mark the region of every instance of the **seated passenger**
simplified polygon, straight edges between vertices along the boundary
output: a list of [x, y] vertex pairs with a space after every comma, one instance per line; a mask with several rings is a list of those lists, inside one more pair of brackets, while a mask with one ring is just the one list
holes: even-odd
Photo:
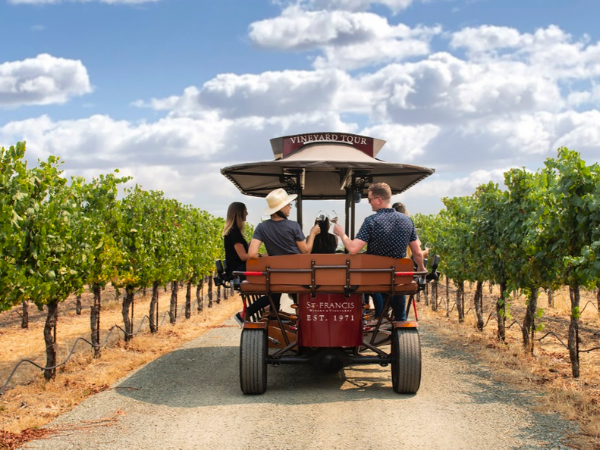
[[[408, 247], [411, 249], [418, 271], [425, 271], [422, 253], [420, 247], [416, 230], [412, 221], [408, 216], [397, 213], [390, 205], [392, 191], [387, 183], [374, 183], [368, 187], [368, 201], [375, 213], [365, 219], [355, 239], [351, 240], [344, 232], [343, 228], [338, 224], [334, 229], [335, 234], [341, 238], [342, 242], [350, 254], [357, 254], [366, 244], [368, 254], [400, 258], [406, 257], [406, 251]], [[405, 296], [401, 295], [394, 295], [391, 300], [395, 321], [402, 321], [406, 320]]]
[[[392, 205], [393, 209], [400, 213], [410, 217], [409, 213], [404, 204], [400, 202], [397, 202]], [[422, 250], [422, 255], [424, 259], [428, 258], [429, 250], [429, 248], [424, 248], [426, 249]], [[412, 257], [412, 252], [408, 246], [407, 251], [407, 257], [413, 258]], [[418, 243], [419, 247], [422, 247], [421, 242], [419, 238]], [[426, 262], [424, 265], [427, 266]]]
[[318, 225], [320, 229], [320, 233], [314, 238], [313, 247], [311, 252], [312, 254], [327, 253], [335, 253], [338, 245], [338, 237], [329, 233], [330, 224], [329, 219], [326, 215], [321, 214], [315, 221], [315, 225]]
[[[223, 231], [224, 246], [225, 252], [225, 259], [227, 267], [227, 272], [230, 276], [233, 271], [246, 271], [246, 262], [249, 258], [248, 251], [248, 244], [243, 235], [246, 220], [248, 213], [245, 203], [235, 202], [229, 206]], [[265, 295], [247, 307], [245, 316], [248, 318], [252, 317], [255, 313], [269, 304], [268, 298]], [[241, 313], [236, 313], [236, 320], [241, 324], [243, 320]], [[243, 275], [240, 279], [246, 279]]]
[[315, 236], [320, 233], [321, 229], [318, 225], [313, 226], [307, 240], [305, 237], [299, 224], [288, 219], [292, 206], [291, 202], [296, 199], [297, 194], [289, 195], [284, 189], [280, 188], [269, 193], [266, 198], [268, 206], [262, 214], [269, 215], [270, 219], [257, 225], [249, 249], [250, 258], [257, 258], [260, 244], [264, 243], [269, 256], [300, 254], [307, 254], [311, 252], [314, 242]]
[[247, 209], [244, 203], [238, 202], [233, 202], [228, 207], [226, 220], [222, 235], [224, 240], [225, 254], [225, 259], [229, 273], [236, 271], [246, 271], [246, 262], [249, 258], [248, 251], [248, 244], [243, 235], [247, 214]]
[[[260, 245], [264, 243], [269, 256], [300, 254], [310, 253], [313, 247], [315, 236], [321, 232], [320, 226], [315, 225], [311, 230], [307, 240], [304, 235], [299, 224], [288, 219], [292, 207], [291, 202], [296, 199], [297, 194], [289, 195], [284, 189], [280, 188], [269, 193], [266, 198], [268, 206], [264, 211], [262, 215], [270, 215], [270, 219], [257, 225], [249, 247], [248, 253], [250, 258], [258, 258]], [[271, 296], [277, 310], [279, 310], [281, 294], [272, 294]], [[261, 298], [250, 306], [252, 307], [263, 299]], [[269, 305], [268, 298], [266, 303], [262, 307]], [[245, 315], [249, 316], [249, 307]]]

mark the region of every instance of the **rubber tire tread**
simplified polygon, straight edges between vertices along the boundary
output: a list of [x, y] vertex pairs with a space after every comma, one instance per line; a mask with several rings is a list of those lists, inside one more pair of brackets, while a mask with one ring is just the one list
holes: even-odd
[[243, 329], [241, 336], [239, 365], [240, 371], [240, 386], [243, 393], [247, 395], [259, 395], [264, 393], [267, 389], [267, 365], [266, 361], [268, 348], [266, 330], [258, 329]]
[[421, 347], [419, 331], [415, 328], [397, 328], [393, 330], [392, 341], [392, 355], [394, 359], [392, 366], [392, 381], [394, 392], [401, 394], [416, 394], [420, 387], [422, 363], [421, 358]]

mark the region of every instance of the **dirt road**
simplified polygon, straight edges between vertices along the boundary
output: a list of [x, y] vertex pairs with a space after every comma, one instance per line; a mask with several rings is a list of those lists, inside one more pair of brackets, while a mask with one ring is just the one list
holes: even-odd
[[[323, 374], [309, 366], [269, 366], [268, 391], [263, 396], [244, 396], [239, 389], [238, 372], [238, 349], [240, 330], [231, 319], [223, 327], [213, 330], [182, 348], [146, 366], [106, 391], [94, 396], [55, 422], [52, 426], [69, 424], [75, 426], [63, 435], [27, 444], [26, 448], [89, 449], [102, 448], [129, 449], [150, 448], [173, 449], [219, 448], [302, 449], [308, 448], [423, 449], [510, 449], [568, 448], [564, 438], [569, 431], [576, 432], [576, 426], [554, 416], [531, 412], [528, 407], [534, 394], [515, 390], [491, 381], [489, 370], [473, 361], [472, 357], [445, 344], [425, 322], [421, 326], [423, 353], [423, 377], [420, 392], [412, 397], [395, 394], [392, 389], [390, 369], [377, 366], [350, 368], [333, 375]], [[112, 417], [118, 412], [117, 420], [104, 425], [87, 422]]]

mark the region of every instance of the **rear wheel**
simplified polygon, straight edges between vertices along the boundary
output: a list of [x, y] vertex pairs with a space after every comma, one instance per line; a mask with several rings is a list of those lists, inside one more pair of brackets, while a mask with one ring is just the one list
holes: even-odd
[[243, 393], [247, 395], [259, 395], [264, 393], [267, 388], [267, 351], [268, 347], [267, 342], [267, 332], [263, 329], [242, 329], [240, 348], [240, 386]]
[[415, 394], [418, 390], [420, 386], [421, 376], [421, 352], [420, 337], [417, 328], [397, 328], [393, 330], [392, 339], [392, 355], [393, 359], [392, 368], [392, 378], [393, 388], [396, 393], [403, 394]]

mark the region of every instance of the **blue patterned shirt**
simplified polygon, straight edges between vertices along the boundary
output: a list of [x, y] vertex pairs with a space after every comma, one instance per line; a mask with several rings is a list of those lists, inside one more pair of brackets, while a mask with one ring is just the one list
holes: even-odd
[[418, 239], [414, 224], [408, 216], [397, 212], [391, 208], [382, 208], [372, 215], [366, 218], [357, 235], [356, 238], [366, 242], [368, 246], [366, 253], [368, 254], [400, 258], [406, 257], [407, 249], [409, 243]]

